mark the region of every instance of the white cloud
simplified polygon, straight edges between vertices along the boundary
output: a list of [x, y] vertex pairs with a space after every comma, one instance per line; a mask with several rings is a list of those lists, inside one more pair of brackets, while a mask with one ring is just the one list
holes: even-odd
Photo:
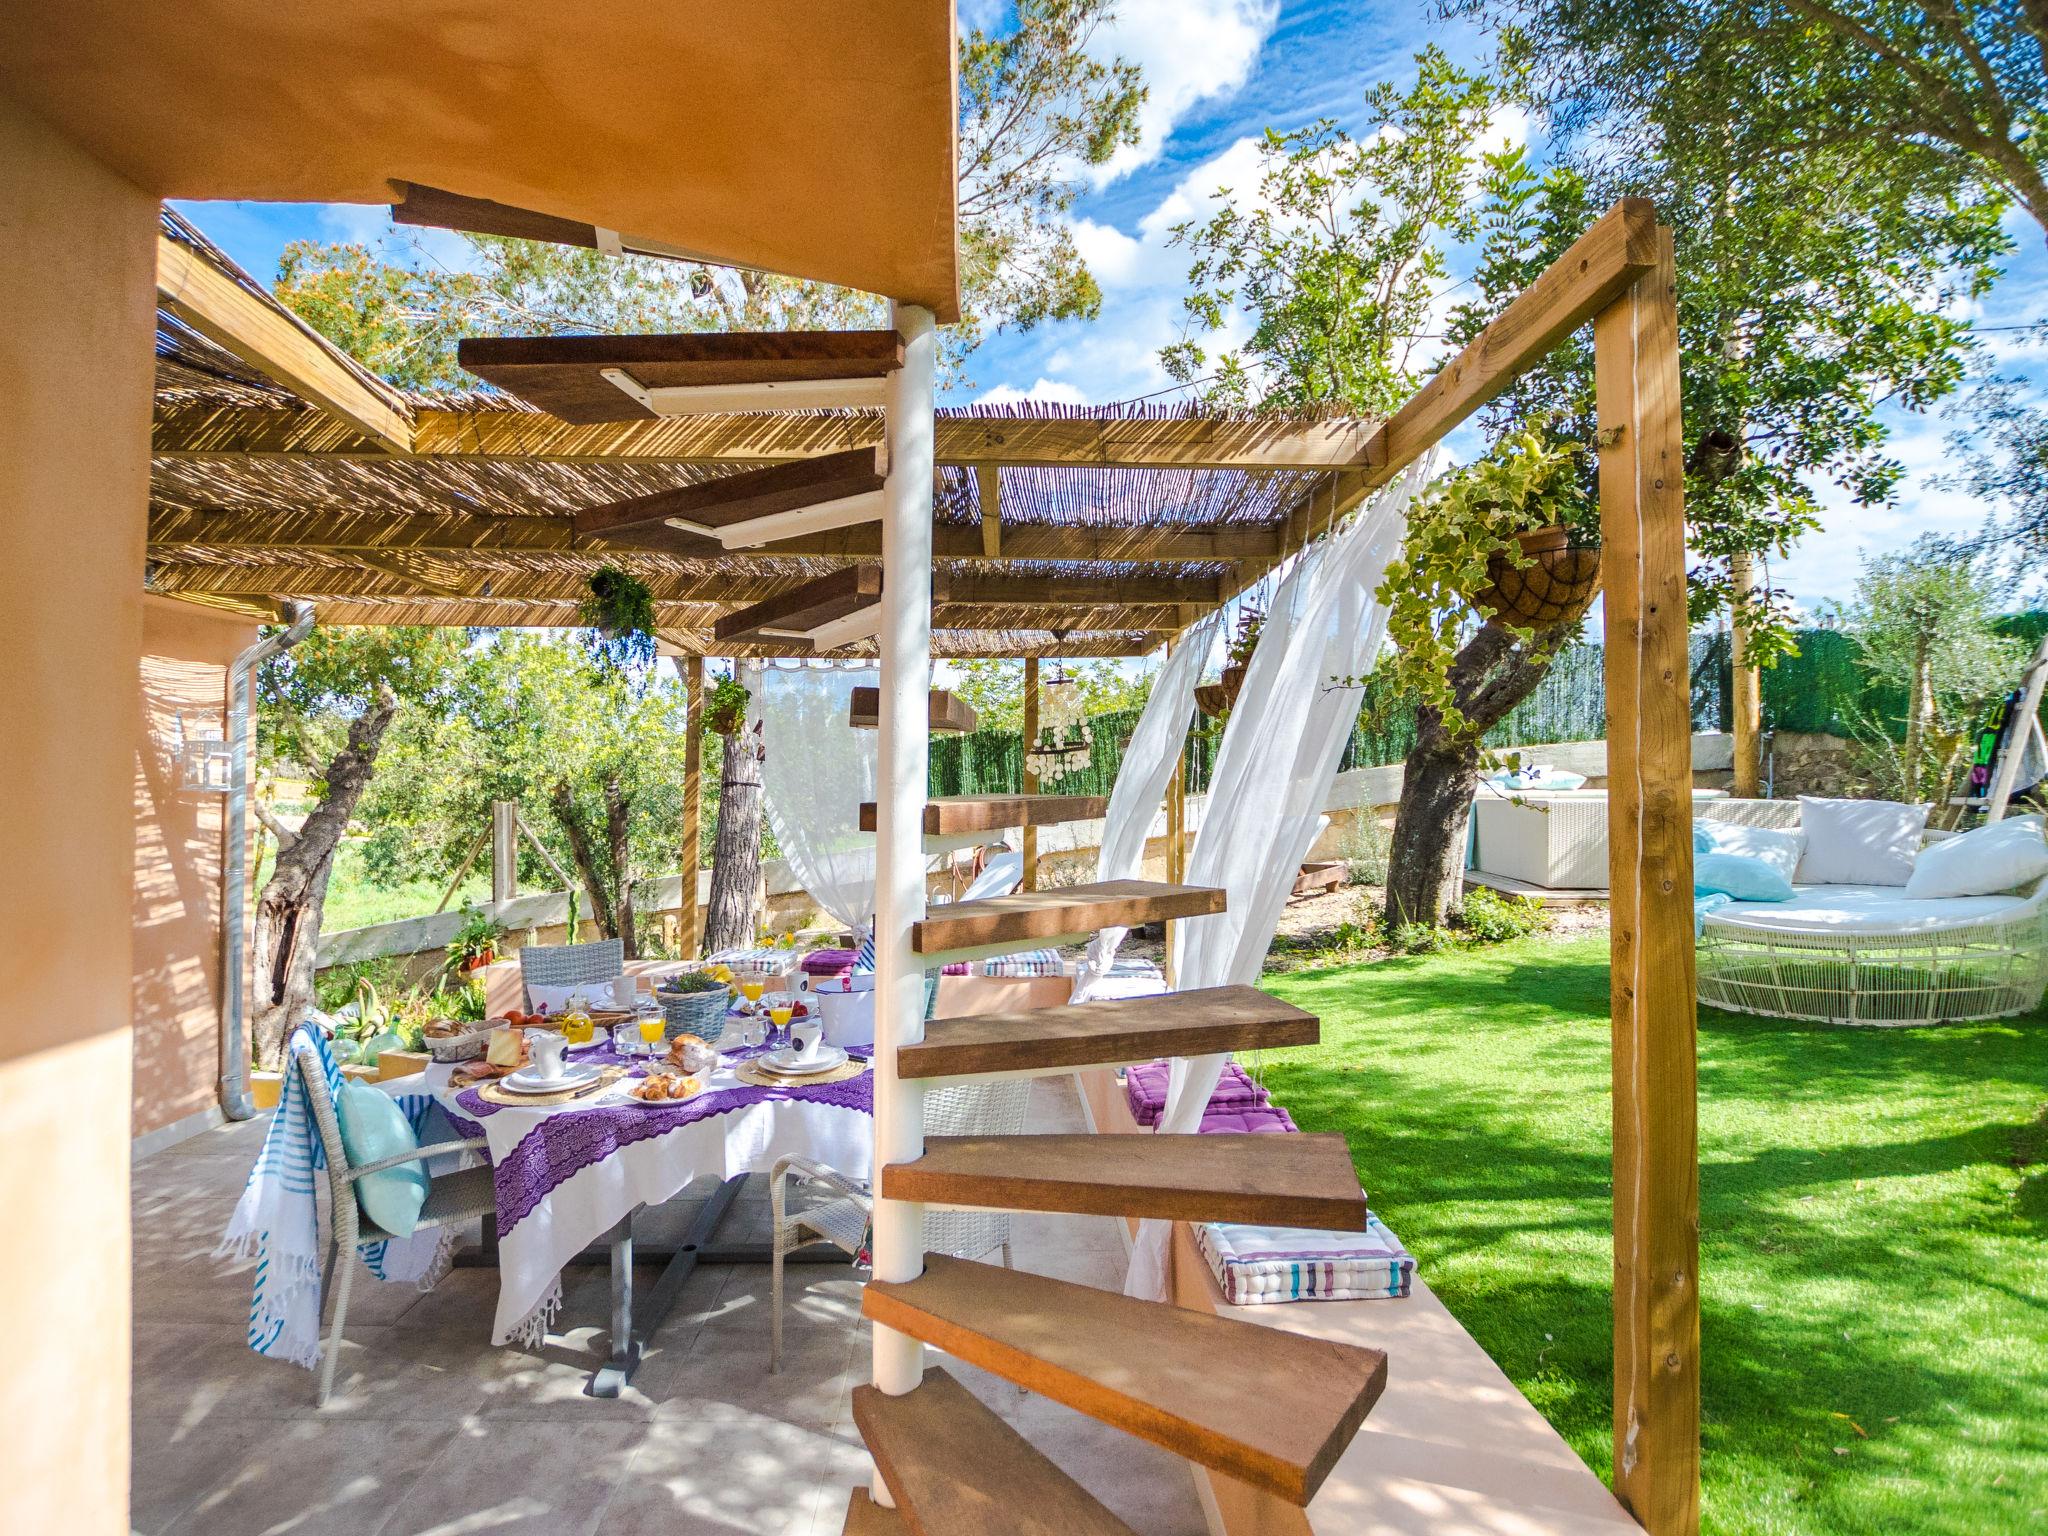
[[1095, 38], [1089, 52], [1101, 58], [1120, 57], [1140, 67], [1149, 93], [1139, 115], [1140, 143], [1118, 150], [1106, 164], [1092, 171], [1098, 186], [1113, 181], [1157, 159], [1176, 125], [1202, 102], [1232, 93], [1244, 84], [1279, 15], [1279, 0], [1122, 0], [1112, 21]]
[[1041, 377], [1028, 389], [1020, 390], [1008, 385], [996, 386], [979, 397], [977, 404], [1004, 405], [1028, 401], [1072, 405], [1083, 405], [1092, 403], [1089, 398], [1079, 387], [1067, 382]]

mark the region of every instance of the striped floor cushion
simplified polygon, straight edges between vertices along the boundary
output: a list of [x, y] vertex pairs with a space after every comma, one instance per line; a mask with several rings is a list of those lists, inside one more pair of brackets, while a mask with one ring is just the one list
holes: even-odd
[[1197, 1244], [1221, 1285], [1226, 1300], [1233, 1305], [1255, 1305], [1303, 1300], [1391, 1299], [1410, 1295], [1416, 1261], [1378, 1217], [1369, 1216], [1367, 1232], [1349, 1233], [1207, 1222], [1196, 1227]]

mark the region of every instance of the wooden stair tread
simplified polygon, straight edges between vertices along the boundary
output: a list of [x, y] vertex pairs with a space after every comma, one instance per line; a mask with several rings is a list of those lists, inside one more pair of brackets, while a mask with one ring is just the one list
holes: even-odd
[[[945, 836], [1100, 819], [1106, 815], [1108, 800], [1106, 796], [1006, 794], [1002, 795], [941, 797], [927, 801], [922, 828], [926, 836]], [[859, 809], [859, 828], [863, 831], [877, 831], [878, 819], [876, 802], [864, 802]]]
[[1213, 914], [1225, 910], [1225, 893], [1219, 889], [1130, 880], [1088, 884], [1049, 890], [1016, 892], [1010, 895], [933, 907], [925, 918], [913, 925], [912, 951], [925, 955], [1004, 944], [1030, 945], [1092, 934], [1102, 928]]
[[863, 1295], [864, 1315], [1090, 1416], [1299, 1505], [1307, 1504], [1346, 1448], [1387, 1384], [1386, 1352], [1132, 1298], [1104, 1290], [991, 1265], [930, 1255], [924, 1275], [907, 1283], [870, 1282]]
[[[979, 720], [974, 710], [958, 697], [943, 689], [930, 689], [929, 728], [933, 732], [970, 733], [976, 729]], [[849, 724], [855, 728], [877, 729], [879, 722], [879, 687], [856, 687], [850, 693]]]
[[867, 1488], [857, 1488], [852, 1491], [842, 1526], [842, 1536], [905, 1536], [909, 1528], [897, 1511], [875, 1503]]
[[898, 1047], [898, 1074], [905, 1078], [930, 1078], [1000, 1071], [1053, 1070], [1263, 1048], [1280, 1048], [1312, 1044], [1320, 1038], [1317, 1017], [1250, 987], [1228, 986], [1188, 992], [932, 1020], [921, 1043]]
[[851, 1396], [854, 1419], [894, 1498], [902, 1525], [919, 1536], [1135, 1536], [1131, 1529], [942, 1368], [927, 1369], [920, 1386], [905, 1395], [889, 1396], [872, 1386], [857, 1387]]
[[880, 1189], [886, 1198], [944, 1205], [1364, 1231], [1368, 1210], [1343, 1135], [1270, 1133], [1107, 1135], [1077, 1134], [928, 1137], [922, 1157], [883, 1168]]
[[796, 384], [819, 380], [878, 379], [901, 366], [902, 340], [893, 330], [856, 331], [703, 332], [660, 335], [612, 335], [463, 338], [457, 346], [463, 368], [563, 421], [581, 424], [648, 419], [652, 412], [602, 376], [601, 369], [624, 370], [645, 390], [731, 385]]

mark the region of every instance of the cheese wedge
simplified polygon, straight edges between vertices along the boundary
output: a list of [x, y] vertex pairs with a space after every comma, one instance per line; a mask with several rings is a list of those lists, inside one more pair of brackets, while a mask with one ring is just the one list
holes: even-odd
[[520, 1031], [508, 1027], [492, 1031], [487, 1044], [487, 1060], [490, 1065], [501, 1067], [514, 1067], [520, 1065], [524, 1058], [525, 1042]]

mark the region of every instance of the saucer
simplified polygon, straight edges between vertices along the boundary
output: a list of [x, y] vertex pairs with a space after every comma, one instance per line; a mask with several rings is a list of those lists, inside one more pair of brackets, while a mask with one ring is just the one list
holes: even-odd
[[556, 1093], [585, 1086], [597, 1080], [601, 1069], [593, 1064], [569, 1067], [557, 1078], [544, 1078], [530, 1067], [511, 1074], [501, 1080], [503, 1089], [514, 1093], [539, 1095]]
[[807, 1076], [836, 1069], [849, 1059], [846, 1051], [841, 1047], [821, 1044], [815, 1053], [807, 1056], [792, 1047], [770, 1052], [756, 1060], [762, 1070], [782, 1076]]

